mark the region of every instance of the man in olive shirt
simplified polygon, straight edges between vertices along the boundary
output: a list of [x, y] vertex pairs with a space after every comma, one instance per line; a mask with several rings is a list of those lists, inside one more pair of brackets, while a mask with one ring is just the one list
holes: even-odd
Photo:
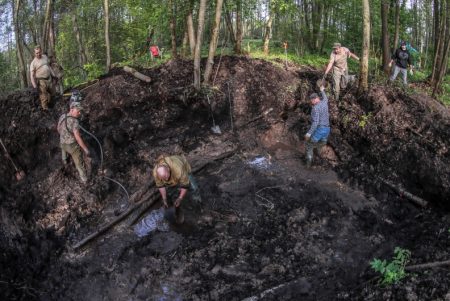
[[333, 90], [335, 101], [339, 100], [340, 89], [345, 87], [347, 83], [348, 74], [348, 70], [347, 61], [348, 57], [351, 57], [359, 61], [360, 59], [355, 54], [351, 53], [349, 49], [345, 47], [342, 47], [340, 43], [334, 43], [332, 52], [330, 56], [330, 60], [328, 64], [325, 73], [325, 77], [332, 68], [334, 73], [332, 73], [333, 79]]
[[78, 117], [80, 117], [82, 108], [80, 102], [74, 102], [70, 104], [70, 109], [69, 113], [61, 115], [58, 122], [57, 127], [60, 137], [60, 145], [62, 153], [62, 159], [64, 164], [67, 164], [68, 154], [70, 154], [79, 173], [81, 181], [86, 184], [88, 181], [81, 150], [82, 149], [88, 157], [89, 155], [89, 151], [80, 134], [80, 127]]
[[192, 190], [192, 200], [201, 201], [198, 187], [194, 178], [191, 173], [191, 167], [184, 156], [172, 155], [174, 156], [160, 156], [157, 160], [157, 162], [153, 170], [153, 176], [162, 198], [164, 206], [168, 209], [169, 205], [167, 198], [167, 192], [166, 188], [172, 187], [179, 188], [179, 194], [177, 198], [174, 202], [174, 205], [177, 210], [175, 214], [179, 215], [179, 208], [183, 199], [186, 197], [188, 190]]
[[53, 73], [49, 65], [49, 61], [46, 55], [42, 54], [42, 50], [40, 46], [36, 46], [34, 50], [35, 57], [30, 65], [30, 76], [32, 85], [35, 89], [39, 88], [39, 96], [41, 104], [43, 110], [47, 111], [53, 89], [52, 88], [52, 77]]

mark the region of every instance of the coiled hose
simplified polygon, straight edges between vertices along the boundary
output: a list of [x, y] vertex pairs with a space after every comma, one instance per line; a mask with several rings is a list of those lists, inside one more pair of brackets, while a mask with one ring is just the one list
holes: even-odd
[[[80, 129], [87, 134], [93, 138], [97, 143], [99, 147], [100, 151], [100, 167], [99, 165], [100, 170], [103, 170], [103, 161], [104, 159], [103, 154], [103, 150], [100, 142], [95, 135], [90, 132], [83, 127], [79, 124]], [[119, 182], [116, 180], [106, 176], [102, 175], [100, 177], [115, 183], [124, 191], [127, 197], [127, 202], [129, 202], [130, 198], [128, 193], [124, 186]], [[60, 122], [63, 122], [67, 120], [67, 118], [72, 118], [78, 120], [78, 119], [72, 116], [69, 116], [66, 114], [64, 119]], [[66, 122], [66, 126], [67, 128], [67, 124]]]

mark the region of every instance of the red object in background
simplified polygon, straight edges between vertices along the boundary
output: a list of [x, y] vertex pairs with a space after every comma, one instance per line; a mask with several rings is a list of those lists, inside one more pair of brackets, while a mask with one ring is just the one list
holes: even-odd
[[150, 49], [149, 49], [153, 57], [159, 57], [159, 55], [160, 55], [158, 46], [150, 46]]

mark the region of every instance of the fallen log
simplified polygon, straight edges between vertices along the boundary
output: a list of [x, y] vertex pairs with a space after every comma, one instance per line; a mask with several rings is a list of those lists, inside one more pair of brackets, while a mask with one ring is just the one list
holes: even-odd
[[[130, 203], [135, 203], [116, 218], [112, 220], [93, 233], [89, 235], [71, 247], [75, 250], [79, 249], [94, 239], [98, 237], [124, 219], [137, 209], [143, 204], [150, 199], [150, 202], [144, 206], [137, 218], [133, 218], [134, 222], [152, 206], [156, 202], [157, 198], [157, 190], [153, 191], [149, 191], [154, 185], [154, 180], [152, 179], [146, 184], [137, 191], [133, 193], [130, 199]], [[196, 173], [204, 168], [209, 164], [213, 162], [221, 160], [231, 156], [235, 154], [236, 150], [232, 150], [212, 159], [211, 159], [200, 164], [192, 169], [192, 173]]]
[[409, 271], [416, 270], [431, 268], [445, 266], [450, 266], [450, 260], [445, 260], [447, 261], [434, 262], [422, 264], [407, 266], [406, 265], [405, 270]]
[[139, 72], [133, 68], [132, 68], [128, 66], [124, 66], [123, 69], [124, 71], [141, 80], [148, 83], [151, 82], [151, 78]]
[[128, 216], [132, 212], [143, 204], [145, 200], [142, 200], [138, 202], [129, 207], [127, 210], [122, 213], [116, 218], [108, 223], [100, 227], [100, 229], [89, 235], [71, 247], [75, 250], [78, 249], [82, 247], [105, 232], [118, 223]]
[[422, 207], [426, 207], [428, 204], [428, 202], [420, 197], [416, 196], [402, 188], [397, 185], [396, 185], [391, 182], [380, 177], [377, 178], [383, 183], [391, 188], [395, 191], [401, 196], [405, 197], [412, 202]]
[[128, 224], [130, 227], [136, 223], [144, 213], [148, 211], [158, 200], [158, 191], [156, 190], [154, 191], [153, 191], [149, 198], [150, 198], [147, 203], [142, 205], [138, 211], [131, 219]]

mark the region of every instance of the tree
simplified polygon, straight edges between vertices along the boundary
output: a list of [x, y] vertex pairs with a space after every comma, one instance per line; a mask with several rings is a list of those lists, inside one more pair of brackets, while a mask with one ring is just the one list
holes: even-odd
[[192, 55], [194, 55], [196, 40], [194, 27], [193, 22], [193, 15], [192, 15], [194, 3], [193, 0], [191, 0], [190, 3], [188, 10], [188, 13], [186, 19], [188, 36], [191, 54]]
[[368, 63], [369, 59], [370, 39], [370, 11], [369, 0], [362, 0], [363, 8], [363, 33], [362, 42], [363, 40], [362, 47], [362, 56], [360, 64], [360, 74], [358, 92], [361, 93], [367, 92], [368, 88]]
[[210, 42], [209, 51], [207, 62], [204, 75], [204, 84], [208, 84], [214, 62], [214, 56], [216, 51], [218, 40], [219, 31], [220, 25], [221, 15], [223, 3], [223, 0], [217, 0], [216, 4], [215, 19]]
[[20, 86], [21, 88], [25, 88], [28, 84], [27, 75], [27, 71], [24, 59], [23, 49], [22, 38], [19, 22], [19, 13], [21, 1], [19, 0], [15, 0], [15, 2], [13, 11], [14, 29], [15, 33], [15, 37], [17, 52], [16, 50], [19, 68]]
[[437, 47], [435, 51], [435, 55], [434, 60], [433, 69], [430, 82], [433, 88], [433, 97], [435, 97], [440, 91], [443, 79], [447, 70], [450, 48], [450, 0], [444, 0], [441, 10], [439, 29], [439, 33], [437, 43]]
[[53, 0], [47, 0], [45, 16], [42, 33], [43, 33], [42, 46], [45, 52], [47, 52], [49, 56], [54, 56], [55, 54], [55, 41], [53, 25]]
[[201, 49], [203, 32], [204, 26], [205, 16], [206, 4], [206, 0], [200, 0], [200, 2], [199, 13], [198, 18], [197, 39], [195, 47], [194, 58], [194, 87], [198, 90], [200, 89], [201, 85], [200, 63], [201, 55]]
[[234, 50], [236, 54], [241, 54], [242, 52], [242, 43], [243, 37], [242, 22], [241, 18], [242, 10], [242, 1], [240, 0], [236, 0], [236, 37]]
[[389, 42], [388, 23], [388, 19], [389, 9], [388, 0], [381, 0], [381, 7], [382, 29], [382, 48], [383, 52], [382, 59], [383, 70], [385, 74], [389, 74], [390, 72], [389, 64], [390, 60], [390, 49]]
[[176, 35], [176, 18], [174, 5], [173, 0], [169, 0], [168, 2], [169, 8], [170, 13], [169, 14], [170, 22], [169, 22], [171, 37], [171, 46], [172, 58], [176, 59], [178, 55], [177, 54]]
[[84, 80], [86, 77], [86, 72], [84, 71], [84, 67], [87, 62], [88, 61], [82, 36], [78, 23], [77, 16], [77, 9], [75, 5], [72, 8], [72, 19], [73, 31], [78, 47], [78, 61], [79, 67], [82, 71], [82, 76]]
[[394, 35], [393, 48], [392, 52], [396, 49], [399, 43], [399, 33], [400, 15], [400, 0], [394, 0], [395, 4], [395, 12], [394, 31]]
[[272, 27], [272, 23], [273, 13], [270, 0], [269, 0], [267, 4], [268, 19], [266, 23], [265, 30], [263, 45], [263, 51], [266, 56], [269, 54], [269, 43], [271, 35]]
[[104, 11], [105, 17], [104, 15], [105, 23], [105, 34], [106, 54], [106, 70], [109, 71], [111, 66], [111, 50], [110, 45], [109, 26], [109, 0], [104, 0]]

